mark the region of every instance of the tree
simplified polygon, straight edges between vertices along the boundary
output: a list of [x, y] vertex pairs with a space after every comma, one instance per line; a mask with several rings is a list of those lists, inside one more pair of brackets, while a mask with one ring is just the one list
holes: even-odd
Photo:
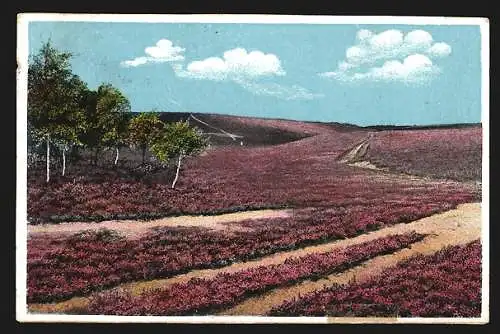
[[98, 96], [97, 109], [101, 111], [104, 115], [103, 119], [105, 122], [105, 129], [103, 139], [103, 144], [108, 147], [115, 149], [116, 153], [114, 161], [114, 165], [117, 164], [119, 156], [119, 148], [125, 144], [127, 138], [128, 122], [127, 115], [131, 110], [130, 104], [127, 98], [116, 88], [109, 84], [107, 85], [102, 85], [98, 90]]
[[85, 110], [85, 120], [86, 128], [85, 132], [81, 134], [81, 141], [86, 147], [90, 149], [91, 153], [91, 164], [97, 164], [97, 158], [101, 143], [99, 132], [99, 128], [98, 124], [99, 118], [97, 114], [97, 104], [98, 98], [97, 91], [87, 89], [84, 93], [83, 105]]
[[142, 152], [142, 164], [146, 163], [145, 162], [145, 157], [147, 148], [151, 146], [157, 139], [164, 129], [165, 125], [159, 118], [158, 114], [154, 112], [143, 112], [136, 116], [131, 119], [129, 123], [128, 130], [128, 138], [131, 144], [138, 146]]
[[93, 154], [92, 163], [97, 164], [99, 152], [105, 147], [114, 148], [116, 152], [114, 163], [116, 165], [118, 160], [119, 152], [119, 148], [125, 143], [127, 128], [127, 113], [130, 112], [130, 104], [127, 98], [116, 88], [109, 84], [103, 84], [98, 87], [97, 91], [88, 91], [86, 94], [86, 120], [87, 128], [85, 133], [83, 139], [87, 146], [94, 150]]
[[44, 142], [44, 138], [40, 138], [38, 132], [28, 120], [27, 125], [27, 161], [28, 167], [36, 165], [39, 162], [40, 158], [44, 156], [44, 148], [43, 146]]
[[199, 129], [190, 127], [188, 121], [180, 121], [178, 122], [167, 124], [164, 129], [151, 146], [151, 150], [158, 160], [162, 162], [166, 162], [171, 159], [176, 159], [176, 174], [171, 187], [174, 189], [179, 177], [182, 160], [185, 156], [190, 156], [201, 153], [207, 146], [208, 142]]
[[46, 155], [47, 171], [46, 182], [50, 181], [50, 150], [51, 142], [60, 145], [62, 150], [63, 162], [62, 174], [65, 175], [66, 163], [66, 152], [69, 145], [78, 143], [79, 134], [85, 129], [85, 125], [81, 103], [86, 86], [80, 78], [72, 73], [70, 63], [71, 53], [57, 51], [49, 42], [43, 45], [38, 54], [33, 56], [29, 65], [28, 74], [28, 122], [38, 138], [42, 138], [46, 143]]

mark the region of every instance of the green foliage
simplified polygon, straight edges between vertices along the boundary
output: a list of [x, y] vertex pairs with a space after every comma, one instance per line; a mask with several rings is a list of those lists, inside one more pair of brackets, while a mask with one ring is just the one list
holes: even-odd
[[93, 241], [112, 242], [116, 241], [123, 240], [123, 236], [116, 231], [105, 228], [101, 228], [97, 230], [91, 230], [91, 229], [80, 231], [76, 233], [69, 237], [68, 241], [71, 243], [86, 241]]
[[[199, 130], [190, 127], [187, 122], [178, 122], [167, 125], [160, 120], [157, 112], [144, 112], [130, 118], [130, 103], [120, 90], [110, 84], [102, 84], [95, 90], [90, 90], [80, 78], [72, 73], [70, 61], [72, 54], [54, 49], [49, 40], [30, 61], [28, 76], [28, 137], [31, 157], [34, 162], [44, 146], [56, 148], [56, 152], [67, 152], [73, 144], [82, 144], [93, 150], [93, 161], [96, 165], [100, 151], [105, 147], [113, 147], [117, 149], [115, 165], [119, 156], [119, 147], [129, 143], [142, 150], [143, 163], [147, 148], [163, 163], [177, 156], [180, 165], [182, 157], [192, 155], [202, 151], [208, 143]], [[50, 155], [47, 148], [47, 180], [49, 180]]]
[[84, 113], [82, 106], [86, 85], [78, 76], [72, 73], [70, 63], [71, 54], [57, 51], [48, 41], [30, 61], [28, 73], [28, 121], [34, 133], [33, 138], [50, 138], [63, 143], [79, 143], [78, 135], [85, 130]]
[[185, 121], [180, 121], [167, 124], [164, 129], [151, 146], [151, 152], [162, 162], [166, 162], [173, 157], [186, 156], [197, 154], [207, 147], [208, 143], [206, 139], [198, 129], [189, 126], [189, 123]]
[[112, 147], [123, 145], [126, 139], [127, 127], [127, 120], [126, 115], [130, 110], [130, 104], [127, 98], [116, 88], [109, 84], [102, 84], [97, 91], [87, 91], [85, 103], [86, 105], [86, 122], [87, 128], [83, 138], [86, 145], [92, 148], [99, 149], [105, 146]]
[[135, 145], [139, 147], [144, 151], [154, 143], [161, 134], [165, 126], [165, 124], [159, 118], [158, 114], [154, 112], [143, 112], [132, 118], [129, 123], [128, 130], [128, 138], [131, 144]]

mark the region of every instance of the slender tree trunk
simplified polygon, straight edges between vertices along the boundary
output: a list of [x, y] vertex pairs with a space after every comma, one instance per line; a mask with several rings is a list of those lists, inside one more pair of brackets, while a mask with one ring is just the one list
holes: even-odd
[[120, 148], [116, 147], [116, 155], [114, 163], [115, 167], [116, 166], [118, 161], [119, 155], [119, 149]]
[[47, 146], [46, 159], [46, 182], [48, 183], [50, 179], [50, 139], [49, 135], [47, 135], [46, 142]]
[[66, 153], [65, 155], [66, 150], [66, 146], [64, 146], [63, 149], [62, 156], [63, 160], [62, 175], [63, 176], [65, 176], [66, 164]]
[[142, 150], [142, 163], [144, 166], [145, 161], [146, 147], [143, 147]]
[[93, 161], [94, 166], [97, 166], [98, 160], [98, 156], [99, 150], [100, 149], [96, 148], [94, 154], [94, 163]]
[[176, 173], [175, 179], [173, 181], [171, 188], [174, 189], [178, 179], [181, 165], [181, 161], [183, 156], [184, 155], [180, 154], [178, 160], [177, 168]]

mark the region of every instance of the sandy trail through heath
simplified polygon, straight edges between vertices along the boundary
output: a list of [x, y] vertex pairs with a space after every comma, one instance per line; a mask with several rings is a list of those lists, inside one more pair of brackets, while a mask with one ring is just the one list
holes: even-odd
[[[402, 234], [413, 231], [430, 235], [422, 241], [414, 244], [410, 249], [404, 249], [388, 255], [380, 256], [350, 270], [329, 276], [317, 281], [306, 281], [290, 287], [278, 288], [262, 295], [248, 299], [230, 309], [223, 311], [222, 315], [263, 315], [274, 306], [294, 297], [322, 288], [326, 285], [347, 283], [354, 278], [361, 281], [379, 273], [400, 261], [419, 253], [426, 254], [431, 254], [446, 246], [461, 244], [480, 238], [481, 230], [481, 203], [470, 203], [459, 205], [456, 209], [404, 224], [399, 224], [368, 233], [352, 238], [275, 254], [251, 261], [233, 264], [226, 267], [215, 269], [194, 270], [188, 273], [170, 278], [123, 284], [113, 289], [122, 289], [136, 295], [148, 289], [165, 287], [172, 284], [186, 282], [193, 277], [210, 278], [222, 272], [235, 272], [254, 267], [283, 263], [287, 258], [298, 257], [314, 253], [321, 253], [372, 240], [393, 234]], [[88, 301], [88, 297], [76, 297], [67, 301], [49, 304], [31, 304], [29, 308], [31, 312], [64, 312], [74, 308], [86, 307]]]
[[84, 230], [95, 230], [104, 228], [116, 231], [128, 238], [133, 239], [137, 239], [143, 236], [153, 228], [158, 227], [202, 227], [215, 230], [232, 231], [245, 231], [246, 229], [237, 223], [246, 220], [252, 220], [276, 218], [285, 218], [291, 216], [292, 210], [277, 210], [267, 209], [265, 210], [256, 210], [209, 216], [199, 216], [189, 215], [173, 217], [169, 217], [148, 221], [126, 220], [113, 220], [96, 223], [97, 222], [77, 222], [54, 224], [28, 225], [28, 232], [30, 236], [48, 233], [53, 237], [57, 234], [61, 236], [78, 232]]
[[334, 284], [346, 284], [352, 281], [361, 282], [381, 273], [386, 269], [395, 265], [399, 262], [417, 254], [432, 254], [447, 246], [465, 244], [471, 241], [479, 239], [481, 234], [481, 207], [480, 203], [461, 204], [457, 209], [418, 220], [408, 224], [401, 224], [355, 238], [361, 242], [366, 240], [391, 234], [413, 231], [420, 233], [432, 234], [420, 242], [414, 244], [409, 248], [403, 249], [394, 253], [377, 257], [351, 269], [337, 274], [333, 274], [317, 281], [306, 281], [289, 287], [279, 288], [262, 295], [248, 299], [236, 306], [220, 313], [222, 315], [264, 315], [275, 306], [279, 305], [285, 301]]

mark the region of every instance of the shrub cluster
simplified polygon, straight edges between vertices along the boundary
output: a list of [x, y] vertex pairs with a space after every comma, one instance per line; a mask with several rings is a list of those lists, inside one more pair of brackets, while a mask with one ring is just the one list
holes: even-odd
[[341, 286], [330, 287], [287, 302], [271, 311], [268, 315], [275, 316], [353, 316], [361, 317], [376, 316], [425, 317], [479, 317], [481, 313], [481, 244], [479, 240], [463, 246], [448, 247], [430, 256], [419, 255], [401, 263], [397, 266], [387, 270], [380, 275], [366, 282]]
[[333, 273], [346, 270], [376, 256], [394, 252], [399, 249], [408, 247], [413, 243], [423, 239], [424, 235], [410, 233], [402, 235], [394, 235], [337, 250], [324, 253], [307, 255], [297, 258], [290, 258], [281, 264], [266, 266], [261, 266], [232, 273], [221, 273], [211, 279], [194, 278], [187, 282], [175, 284], [167, 288], [148, 291], [138, 297], [134, 297], [121, 292], [106, 292], [91, 298], [87, 313], [94, 314], [133, 315], [190, 315], [209, 314], [222, 308], [226, 308], [234, 305], [245, 298], [274, 288], [297, 283], [306, 279], [318, 279]]

